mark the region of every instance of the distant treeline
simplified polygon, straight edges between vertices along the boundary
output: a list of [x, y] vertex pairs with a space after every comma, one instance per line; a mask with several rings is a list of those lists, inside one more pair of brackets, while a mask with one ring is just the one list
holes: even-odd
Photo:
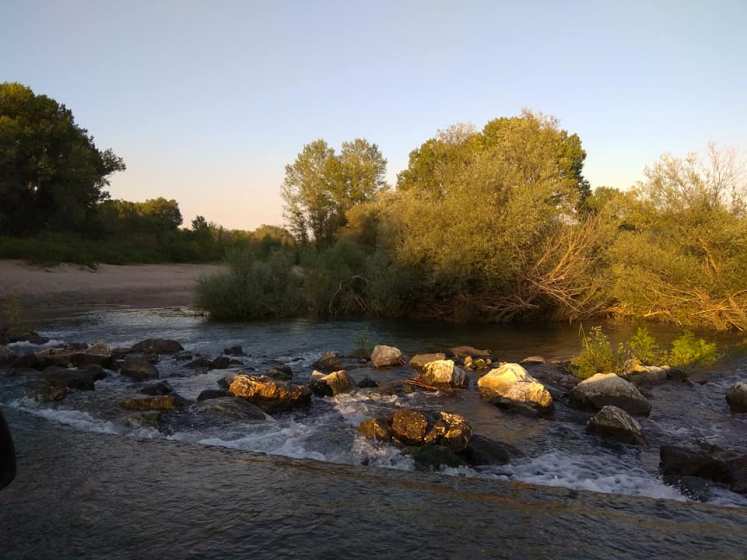
[[339, 154], [320, 139], [306, 146], [287, 168], [283, 188], [288, 222], [300, 249], [277, 249], [265, 260], [248, 251], [231, 254], [231, 271], [202, 282], [198, 301], [217, 319], [244, 319], [302, 315], [321, 317], [363, 316], [432, 318], [457, 321], [574, 320], [614, 316], [644, 318], [682, 325], [741, 330], [747, 327], [747, 219], [744, 178], [732, 154], [711, 148], [704, 160], [693, 155], [677, 158], [667, 155], [646, 169], [644, 180], [627, 191], [604, 186], [592, 190], [583, 175], [585, 154], [578, 136], [562, 130], [553, 118], [526, 112], [520, 116], [491, 120], [481, 131], [461, 124], [438, 134], [410, 153], [408, 168], [399, 174], [395, 190], [383, 182], [386, 162], [376, 146], [362, 139], [343, 144]]
[[20, 258], [42, 263], [71, 262], [91, 265], [97, 263], [209, 262], [223, 260], [227, 251], [239, 249], [251, 250], [260, 256], [269, 254], [272, 249], [294, 244], [292, 236], [281, 227], [263, 226], [252, 232], [227, 230], [199, 216], [192, 222], [190, 229], [181, 229], [182, 217], [177, 201], [159, 198], [138, 202], [110, 199], [106, 189], [111, 174], [125, 169], [124, 161], [110, 150], [99, 150], [88, 132], [76, 125], [72, 112], [63, 105], [45, 95], [37, 95], [28, 87], [15, 83], [1, 83], [0, 88], [0, 258]]

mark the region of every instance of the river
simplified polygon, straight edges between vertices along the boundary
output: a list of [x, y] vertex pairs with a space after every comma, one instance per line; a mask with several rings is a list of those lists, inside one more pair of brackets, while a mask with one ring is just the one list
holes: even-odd
[[[13, 527], [13, 557], [45, 557], [46, 545], [32, 545], [23, 538], [43, 533], [49, 544], [67, 542], [76, 552], [67, 557], [96, 557], [95, 551], [107, 551], [107, 558], [167, 555], [176, 535], [199, 557], [222, 558], [264, 550], [267, 557], [290, 557], [302, 545], [313, 558], [338, 549], [346, 514], [357, 521], [349, 527], [350, 555], [364, 557], [382, 547], [397, 558], [418, 550], [451, 557], [478, 555], [509, 557], [641, 557], [671, 549], [698, 555], [715, 546], [721, 558], [743, 558], [747, 543], [747, 498], [714, 485], [699, 497], [704, 506], [679, 489], [664, 483], [658, 473], [659, 446], [699, 440], [747, 452], [747, 418], [729, 414], [723, 395], [729, 385], [747, 378], [747, 362], [740, 358], [721, 363], [704, 384], [667, 383], [647, 390], [654, 405], [651, 416], [640, 421], [649, 444], [642, 448], [604, 442], [583, 430], [589, 416], [559, 402], [552, 418], [532, 417], [503, 411], [481, 400], [473, 389], [452, 396], [423, 392], [395, 396], [366, 391], [315, 400], [309, 410], [279, 415], [270, 423], [176, 426], [168, 430], [126, 426], [117, 402], [135, 392], [132, 383], [114, 374], [96, 384], [95, 392], [75, 392], [58, 404], [38, 404], [25, 397], [23, 377], [0, 378], [0, 398], [19, 441], [20, 479], [0, 495], [0, 527]], [[259, 370], [276, 361], [292, 366], [295, 381], [307, 380], [312, 363], [324, 351], [351, 352], [360, 342], [393, 344], [407, 353], [442, 350], [460, 343], [489, 348], [508, 362], [539, 353], [546, 358], [567, 358], [578, 350], [578, 327], [557, 324], [544, 327], [464, 326], [394, 322], [344, 321], [322, 323], [298, 321], [224, 325], [176, 310], [106, 310], [47, 320], [40, 330], [52, 343], [102, 341], [121, 347], [149, 337], [176, 338], [190, 351], [216, 356], [227, 346], [242, 345], [245, 365]], [[440, 473], [416, 473], [411, 458], [392, 445], [373, 445], [354, 431], [360, 421], [397, 406], [456, 411], [466, 416], [475, 432], [514, 445], [523, 455], [500, 467], [446, 469]], [[225, 369], [197, 375], [166, 357], [157, 366], [179, 395], [193, 400], [203, 389], [215, 389]], [[382, 373], [363, 368], [353, 375], [393, 378], [409, 375], [399, 370]], [[69, 542], [53, 528], [67, 525], [75, 518]], [[136, 555], [138, 538], [156, 547]], [[578, 538], [579, 554], [570, 556], [569, 537]], [[633, 531], [641, 532], [636, 546], [629, 543]], [[666, 339], [674, 333], [664, 328], [656, 334]], [[112, 507], [126, 511], [119, 520]], [[20, 343], [18, 351], [35, 349]], [[621, 335], [628, 327], [613, 328]]]

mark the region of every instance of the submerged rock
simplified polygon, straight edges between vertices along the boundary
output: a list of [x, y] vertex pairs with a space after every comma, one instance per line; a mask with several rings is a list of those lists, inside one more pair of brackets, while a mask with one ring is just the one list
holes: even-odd
[[141, 397], [137, 397], [126, 399], [120, 402], [120, 407], [127, 410], [146, 411], [170, 411], [181, 407], [185, 404], [183, 400], [175, 395], [172, 394], [168, 395], [161, 395]]
[[209, 370], [218, 369], [226, 369], [230, 367], [231, 363], [231, 359], [226, 356], [218, 356], [210, 362], [208, 368]]
[[314, 362], [313, 367], [323, 373], [330, 373], [341, 370], [343, 369], [343, 365], [338, 353], [334, 352], [324, 352], [319, 359]]
[[610, 405], [605, 406], [591, 418], [587, 424], [587, 431], [600, 435], [600, 436], [621, 441], [626, 443], [639, 445], [645, 443], [641, 430], [640, 424], [626, 412], [621, 408]]
[[743, 413], [747, 412], [747, 383], [743, 382], [739, 382], [731, 387], [726, 394], [726, 400], [732, 412], [737, 413]]
[[371, 388], [378, 387], [378, 383], [372, 379], [368, 376], [366, 376], [358, 382], [358, 387], [361, 388]]
[[405, 449], [405, 452], [411, 456], [414, 460], [416, 469], [421, 470], [436, 470], [445, 466], [455, 468], [466, 465], [465, 459], [449, 447], [441, 445], [429, 445]]
[[286, 381], [291, 381], [293, 376], [291, 367], [284, 364], [279, 364], [272, 367], [265, 371], [264, 375], [272, 378], [277, 380]]
[[141, 341], [131, 347], [131, 352], [135, 353], [152, 354], [175, 354], [184, 350], [181, 344], [177, 341], [168, 339], [153, 338]]
[[608, 405], [616, 406], [631, 414], [647, 416], [651, 410], [651, 404], [632, 383], [626, 381], [614, 373], [605, 374], [599, 373], [579, 383], [570, 393], [571, 401], [578, 407], [587, 409], [598, 410]]
[[486, 349], [478, 349], [474, 347], [466, 345], [461, 346], [453, 347], [449, 349], [450, 353], [457, 358], [463, 358], [467, 357], [476, 358], [491, 358], [491, 352]]
[[271, 418], [261, 409], [247, 400], [229, 395], [199, 401], [190, 407], [191, 412], [203, 415], [209, 415], [232, 420], [248, 422], [266, 421]]
[[553, 398], [544, 385], [531, 376], [521, 365], [514, 363], [507, 363], [487, 373], [478, 380], [478, 385], [481, 396], [498, 404], [528, 408], [539, 411], [549, 411], [553, 405]]
[[156, 383], [148, 384], [141, 388], [140, 393], [143, 394], [152, 396], [172, 394], [173, 390], [172, 386], [166, 381], [161, 381]]
[[133, 428], [152, 428], [157, 429], [160, 427], [161, 415], [161, 411], [143, 411], [141, 412], [137, 412], [127, 415], [124, 419], [125, 424]]
[[61, 347], [45, 349], [35, 353], [41, 367], [50, 366], [58, 366], [67, 367], [71, 366], [82, 367], [93, 365], [106, 367], [110, 365], [112, 360], [112, 354], [108, 345], [102, 343], [98, 343], [89, 347], [82, 349], [76, 345], [68, 345]]
[[206, 400], [233, 396], [228, 391], [222, 390], [212, 389], [208, 389], [202, 391], [197, 397], [197, 402], [200, 402]]
[[267, 412], [284, 411], [303, 406], [310, 404], [311, 392], [308, 387], [297, 385], [291, 385], [287, 383], [274, 380], [266, 376], [252, 376], [240, 374], [234, 377], [229, 387], [229, 391], [232, 395], [244, 398], [255, 404]]
[[468, 464], [474, 466], [504, 465], [510, 462], [512, 447], [490, 439], [480, 435], [474, 434], [471, 439], [463, 454]]
[[374, 347], [371, 356], [371, 361], [374, 367], [379, 368], [385, 367], [400, 366], [403, 362], [402, 352], [398, 348], [384, 345], [378, 345]]
[[413, 368], [419, 370], [423, 369], [425, 365], [432, 362], [446, 359], [446, 355], [443, 353], [426, 353], [422, 354], [417, 354], [410, 359], [409, 365]]
[[460, 368], [456, 366], [452, 360], [436, 360], [428, 363], [424, 365], [420, 374], [419, 379], [426, 384], [435, 385], [448, 385], [454, 387], [465, 387], [468, 383], [468, 379], [466, 373]]
[[242, 346], [238, 345], [224, 348], [223, 353], [229, 356], [236, 356], [240, 357], [246, 355], [243, 350]]
[[138, 380], [142, 380], [158, 378], [158, 370], [150, 361], [147, 356], [141, 355], [127, 355], [124, 359], [120, 370], [120, 374]]

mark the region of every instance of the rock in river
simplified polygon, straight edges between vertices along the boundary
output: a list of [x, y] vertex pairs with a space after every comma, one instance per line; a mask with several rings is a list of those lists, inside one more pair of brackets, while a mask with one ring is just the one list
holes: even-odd
[[417, 354], [411, 358], [409, 363], [410, 367], [418, 370], [422, 370], [426, 364], [436, 361], [443, 360], [447, 359], [445, 353], [426, 353], [424, 354]]
[[474, 347], [466, 345], [462, 345], [464, 346], [459, 346], [450, 348], [450, 353], [457, 358], [463, 358], [467, 357], [476, 358], [491, 358], [491, 352], [486, 349], [478, 349]]
[[672, 446], [661, 446], [660, 451], [660, 471], [668, 478], [674, 478], [692, 476], [709, 480], [726, 485], [735, 492], [747, 495], [747, 454], [721, 449], [714, 446], [704, 445], [698, 445], [690, 447]]
[[539, 411], [549, 411], [553, 405], [553, 400], [549, 391], [538, 381], [530, 375], [521, 365], [514, 363], [507, 363], [487, 373], [478, 380], [478, 387], [483, 398], [505, 405], [529, 408]]
[[218, 417], [239, 421], [250, 422], [263, 421], [271, 419], [264, 411], [250, 402], [241, 398], [230, 396], [224, 396], [200, 401], [195, 404], [191, 407], [191, 412], [206, 415], [212, 415]]
[[166, 381], [161, 381], [159, 382], [153, 383], [146, 385], [141, 388], [140, 393], [143, 394], [152, 396], [172, 394], [173, 390], [172, 386]]
[[164, 395], [137, 397], [126, 399], [120, 402], [120, 406], [126, 410], [145, 411], [169, 411], [177, 409], [184, 405], [184, 400], [175, 395]]
[[132, 346], [131, 351], [135, 353], [154, 354], [175, 354], [184, 350], [182, 346], [178, 341], [167, 339], [152, 338], [144, 340]]
[[601, 436], [631, 444], [641, 444], [645, 442], [641, 430], [640, 424], [626, 412], [620, 408], [612, 405], [605, 406], [591, 418], [587, 424], [587, 431], [597, 434]]
[[372, 418], [364, 421], [358, 426], [358, 432], [365, 437], [372, 440], [386, 442], [390, 441], [392, 437], [392, 434], [388, 419], [382, 418]]
[[571, 401], [579, 407], [587, 409], [598, 410], [607, 405], [614, 405], [633, 415], [648, 415], [651, 410], [651, 404], [633, 384], [612, 373], [607, 374], [599, 373], [579, 383], [570, 393]]
[[[357, 386], [345, 370], [339, 370], [325, 375], [319, 371], [314, 371], [311, 376], [314, 384], [324, 384], [329, 390], [328, 394], [332, 396], [351, 391]], [[322, 391], [323, 393], [327, 393], [327, 391]]]
[[463, 451], [469, 443], [472, 433], [471, 427], [461, 415], [447, 412], [441, 412], [437, 414], [429, 414], [421, 411], [401, 408], [396, 410], [392, 415], [390, 421], [391, 432], [393, 437], [403, 444], [412, 446], [425, 445], [443, 445], [457, 452]]
[[747, 383], [743, 382], [739, 382], [731, 387], [727, 392], [726, 397], [727, 402], [732, 412], [739, 413], [743, 413], [747, 412]]
[[454, 387], [464, 387], [468, 384], [468, 379], [464, 370], [456, 366], [452, 360], [436, 360], [428, 363], [423, 367], [419, 377], [420, 380], [427, 384], [434, 385], [448, 385]]
[[371, 356], [371, 361], [374, 367], [380, 368], [383, 367], [397, 366], [402, 365], [403, 358], [401, 352], [398, 348], [384, 345], [378, 345], [374, 347]]
[[330, 373], [344, 369], [343, 368], [342, 362], [337, 352], [324, 352], [319, 359], [314, 362], [313, 367], [323, 373]]
[[274, 380], [266, 376], [255, 376], [239, 374], [233, 378], [228, 390], [232, 395], [244, 398], [255, 404], [268, 413], [289, 410], [294, 408], [308, 405], [311, 397], [311, 391], [307, 386], [294, 385], [284, 382]]
[[143, 380], [157, 378], [158, 376], [158, 370], [149, 360], [145, 355], [127, 355], [124, 359], [119, 373], [136, 380]]

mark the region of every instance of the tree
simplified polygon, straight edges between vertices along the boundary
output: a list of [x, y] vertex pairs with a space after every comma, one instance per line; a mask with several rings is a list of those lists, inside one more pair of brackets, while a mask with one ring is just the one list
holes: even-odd
[[346, 224], [345, 213], [355, 205], [372, 199], [376, 193], [385, 188], [384, 178], [386, 162], [377, 146], [363, 139], [343, 143], [339, 156], [325, 141], [320, 139], [306, 145], [299, 154], [293, 164], [287, 165], [282, 193], [285, 203], [285, 215], [294, 236], [300, 243], [306, 243], [311, 237], [318, 246], [330, 244], [339, 228]]
[[17, 83], [1, 83], [0, 88], [0, 201], [0, 232], [13, 235], [34, 233], [43, 229], [66, 230], [79, 230], [84, 228], [95, 212], [97, 204], [108, 197], [105, 187], [111, 174], [125, 169], [124, 161], [110, 150], [100, 151], [86, 130], [76, 124], [72, 112], [63, 105], [45, 95], [37, 95], [29, 88]]

